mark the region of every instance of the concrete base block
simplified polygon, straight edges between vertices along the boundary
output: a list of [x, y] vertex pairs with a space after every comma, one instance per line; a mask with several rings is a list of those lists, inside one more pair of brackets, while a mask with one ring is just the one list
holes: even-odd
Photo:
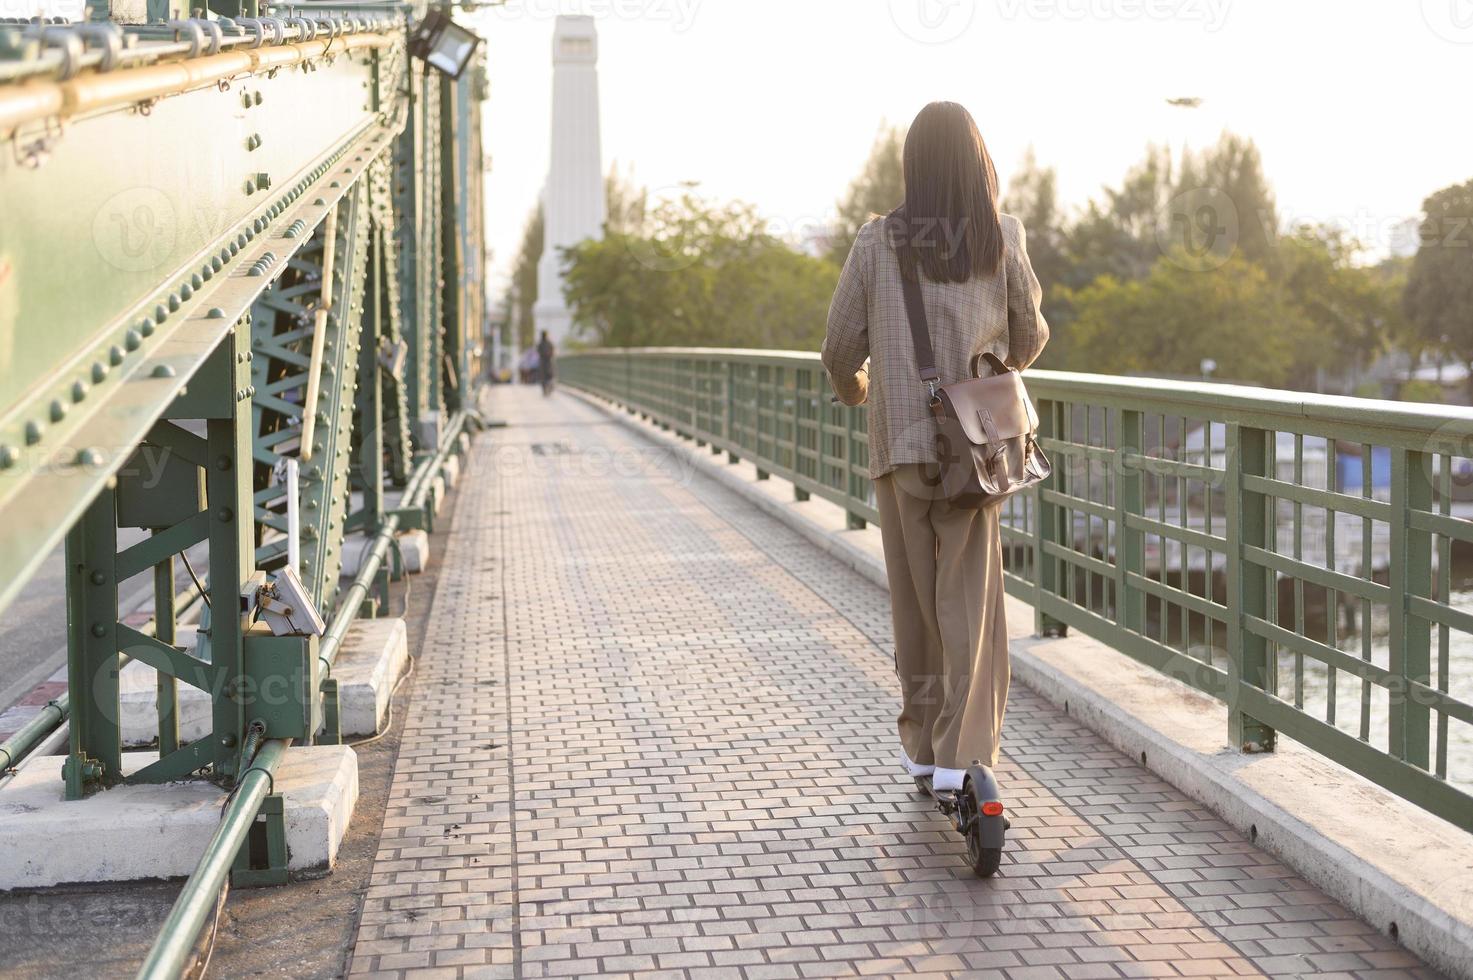
[[447, 486], [445, 476], [442, 474], [436, 476], [432, 482], [432, 491], [434, 512], [437, 516], [441, 511], [443, 506]]
[[442, 468], [442, 475], [448, 488], [453, 489], [457, 483], [461, 472], [461, 460], [459, 456], [452, 455], [447, 457]]
[[461, 432], [458, 437], [461, 455], [469, 452], [472, 444], [471, 435], [466, 432]]
[[377, 734], [385, 721], [393, 689], [409, 664], [406, 624], [403, 619], [387, 618], [374, 620], [357, 620], [349, 627], [331, 671], [338, 684], [342, 735], [354, 738]]
[[[423, 529], [400, 532], [397, 536], [406, 570], [411, 573], [419, 573], [427, 567], [430, 559], [430, 547], [429, 536]], [[344, 578], [355, 578], [361, 567], [361, 562], [367, 556], [369, 537], [361, 533], [346, 536], [344, 543], [343, 561], [340, 574]]]
[[[195, 782], [117, 787], [79, 801], [65, 801], [61, 770], [64, 756], [35, 759], [0, 788], [0, 890], [51, 886], [66, 883], [184, 877], [191, 873], [218, 825], [225, 791], [209, 783]], [[275, 789], [286, 797], [285, 821], [291, 871], [332, 867], [358, 797], [357, 755], [347, 746], [291, 747], [275, 776]], [[158, 759], [155, 752], [126, 753], [124, 769], [132, 772]]]
[[[141, 662], [133, 661], [122, 668], [119, 675], [120, 695], [120, 718], [124, 748], [153, 745], [158, 734], [157, 699], [157, 671]], [[185, 742], [194, 741], [210, 733], [213, 726], [210, 694], [180, 682], [177, 686], [180, 739]]]

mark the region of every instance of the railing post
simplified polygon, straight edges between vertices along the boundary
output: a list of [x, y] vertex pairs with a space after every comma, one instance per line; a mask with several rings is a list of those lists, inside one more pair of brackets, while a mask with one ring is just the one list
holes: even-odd
[[1410, 527], [1411, 510], [1430, 511], [1432, 504], [1431, 468], [1433, 455], [1396, 448], [1391, 450], [1389, 581], [1390, 590], [1389, 669], [1400, 681], [1399, 690], [1389, 691], [1389, 715], [1388, 752], [1424, 770], [1429, 768], [1430, 748], [1430, 713], [1428, 707], [1410, 696], [1407, 680], [1430, 683], [1431, 623], [1410, 613], [1409, 597], [1432, 595], [1432, 533]]
[[1116, 518], [1116, 620], [1120, 626], [1134, 633], [1142, 633], [1144, 624], [1144, 609], [1143, 596], [1130, 582], [1131, 573], [1144, 576], [1144, 533], [1128, 526], [1129, 517], [1143, 513], [1142, 475], [1138, 466], [1126, 462], [1126, 455], [1144, 455], [1144, 430], [1142, 413], [1136, 410], [1118, 409], [1116, 452], [1113, 475]]
[[1261, 563], [1245, 557], [1245, 548], [1269, 549], [1269, 499], [1265, 494], [1244, 488], [1245, 477], [1273, 475], [1271, 432], [1232, 422], [1227, 425], [1226, 463], [1227, 471], [1228, 609], [1229, 674], [1226, 695], [1229, 712], [1229, 742], [1245, 752], [1266, 752], [1274, 749], [1275, 733], [1271, 727], [1241, 710], [1242, 694], [1249, 687], [1272, 691], [1267, 639], [1245, 627], [1248, 616], [1266, 620], [1269, 612], [1268, 588], [1275, 584], [1274, 574]]
[[[1044, 500], [1044, 492], [1051, 488], [1067, 489], [1066, 469], [1067, 457], [1056, 456], [1053, 474], [1035, 490], [1034, 509], [1035, 631], [1037, 635], [1065, 636], [1067, 625], [1044, 612], [1044, 596], [1060, 594], [1056, 561], [1046, 552], [1046, 543], [1059, 541], [1060, 532], [1057, 506]], [[1044, 441], [1057, 435], [1060, 404], [1053, 400], [1039, 400], [1039, 440]]]
[[115, 491], [106, 489], [88, 506], [66, 538], [68, 629], [68, 683], [71, 696], [70, 753], [63, 767], [67, 799], [81, 799], [92, 784], [121, 779], [121, 748], [118, 639], [116, 629], [118, 614], [118, 588], [114, 564], [117, 547]]
[[[854, 490], [855, 482], [854, 475], [855, 417], [858, 413], [854, 408], [842, 406], [840, 410], [845, 414], [845, 430], [844, 463], [845, 497], [851, 500], [855, 497]], [[852, 510], [846, 508], [846, 525], [849, 530], [864, 530], [867, 526], [867, 520]]]
[[[175, 559], [172, 554], [154, 567], [154, 602], [155, 638], [170, 646], [175, 645], [177, 628], [175, 603], [176, 587], [174, 563]], [[178, 713], [178, 679], [163, 671], [156, 671], [156, 710], [158, 725], [159, 756], [165, 757], [178, 750], [180, 737]]]
[[804, 391], [800, 384], [799, 379], [803, 372], [794, 368], [792, 372], [794, 397], [792, 443], [793, 449], [794, 499], [798, 502], [807, 502], [810, 498], [809, 492], [799, 487], [797, 479], [801, 477], [801, 459], [802, 403]]

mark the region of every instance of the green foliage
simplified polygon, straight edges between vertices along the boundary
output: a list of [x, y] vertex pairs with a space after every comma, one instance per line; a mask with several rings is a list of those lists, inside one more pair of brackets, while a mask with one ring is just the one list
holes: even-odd
[[[1054, 168], [1040, 168], [1030, 146], [1019, 169], [1012, 174], [1002, 206], [1004, 211], [1021, 220], [1026, 232], [1028, 253], [1035, 272], [1044, 289], [1043, 312], [1051, 324], [1059, 316], [1058, 287], [1071, 284], [1067, 281], [1071, 268], [1063, 214], [1058, 201], [1056, 172]], [[1072, 285], [1085, 285], [1083, 281]]]
[[[1333, 229], [1306, 226], [1281, 235], [1276, 205], [1253, 142], [1226, 132], [1215, 146], [1174, 161], [1168, 149], [1152, 145], [1116, 188], [1108, 188], [1072, 222], [1056, 206], [1053, 171], [1038, 168], [1030, 153], [1011, 180], [1005, 207], [1024, 222], [1034, 265], [1045, 288], [1044, 310], [1054, 333], [1039, 366], [1093, 371], [1198, 374], [1203, 357], [1219, 362], [1218, 375], [1255, 382], [1316, 389], [1328, 373], [1341, 373], [1375, 356], [1410, 330], [1398, 302], [1403, 274], [1393, 261], [1371, 269], [1355, 263], [1359, 245]], [[1118, 335], [1135, 350], [1120, 353], [1106, 343], [1105, 314], [1126, 318]], [[1184, 314], [1192, 301], [1204, 303], [1201, 323]], [[1216, 329], [1230, 323], [1242, 338], [1234, 342]], [[1272, 314], [1277, 320], [1255, 325], [1252, 317]]]
[[1204, 360], [1216, 361], [1215, 376], [1278, 385], [1290, 380], [1295, 348], [1306, 329], [1304, 318], [1262, 268], [1237, 256], [1215, 269], [1197, 270], [1185, 256], [1172, 255], [1156, 263], [1143, 278], [1124, 280], [1106, 274], [1080, 290], [1066, 290], [1066, 298], [1076, 313], [1072, 325], [1071, 366], [1099, 373], [1200, 376]]
[[605, 191], [607, 216], [605, 230], [619, 232], [637, 230], [644, 225], [648, 203], [648, 191], [634, 183], [632, 171], [621, 172], [616, 161], [605, 178]]
[[1279, 238], [1268, 268], [1298, 311], [1304, 332], [1295, 347], [1289, 384], [1297, 388], [1317, 389], [1320, 370], [1345, 371], [1381, 353], [1392, 339], [1405, 333], [1400, 309], [1397, 281], [1352, 263], [1359, 246], [1335, 229], [1305, 225]]
[[1404, 309], [1422, 346], [1446, 351], [1473, 366], [1473, 180], [1438, 191], [1425, 201], [1419, 248], [1411, 263], [1405, 292]]
[[528, 218], [512, 274], [512, 281], [507, 299], [510, 338], [519, 350], [531, 346], [534, 336], [533, 310], [538, 298], [538, 267], [544, 248], [544, 216], [540, 204]]
[[904, 202], [903, 153], [906, 131], [900, 127], [883, 126], [875, 141], [863, 170], [853, 181], [838, 205], [838, 216], [827, 251], [827, 257], [842, 269], [860, 228], [878, 214], [886, 214]]
[[1435, 382], [1417, 379], [1412, 379], [1402, 384], [1399, 394], [1400, 398], [1405, 401], [1428, 403], [1440, 403], [1444, 400], [1442, 387]]
[[840, 271], [832, 263], [797, 252], [768, 233], [754, 208], [738, 203], [721, 205], [702, 200], [689, 187], [678, 200], [662, 202], [647, 210], [642, 228], [632, 231], [609, 230], [602, 241], [587, 241], [567, 251], [566, 294], [581, 338], [601, 346], [699, 346], [817, 348], [823, 336], [827, 309]]
[[1184, 234], [1189, 244], [1199, 247], [1226, 247], [1255, 263], [1271, 265], [1280, 232], [1276, 204], [1263, 171], [1260, 152], [1250, 139], [1225, 132], [1217, 144], [1199, 154], [1185, 153], [1166, 216], [1166, 236], [1174, 243], [1180, 243]]

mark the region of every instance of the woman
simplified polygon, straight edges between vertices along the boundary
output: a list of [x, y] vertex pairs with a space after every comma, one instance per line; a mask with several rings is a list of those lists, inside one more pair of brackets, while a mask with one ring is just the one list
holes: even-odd
[[1024, 230], [1016, 218], [999, 213], [997, 178], [987, 148], [970, 114], [959, 104], [938, 102], [924, 108], [911, 126], [904, 146], [905, 203], [889, 216], [872, 220], [860, 230], [832, 301], [822, 359], [834, 391], [845, 405], [868, 404], [869, 460], [881, 521], [902, 698], [898, 724], [902, 764], [910, 776], [931, 775], [936, 791], [960, 790], [968, 764], [995, 765], [1010, 678], [998, 509], [957, 509], [933, 490], [936, 458], [927, 387], [920, 379], [902, 293], [901, 276], [919, 279], [941, 384], [967, 377], [973, 355], [990, 350], [1020, 371], [1036, 359], [1049, 335], [1039, 308], [1041, 290], [1026, 254]]

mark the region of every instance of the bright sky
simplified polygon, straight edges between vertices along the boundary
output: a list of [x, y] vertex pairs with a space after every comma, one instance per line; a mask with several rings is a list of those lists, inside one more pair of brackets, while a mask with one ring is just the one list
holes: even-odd
[[[752, 201], [783, 231], [823, 222], [864, 161], [881, 121], [906, 122], [929, 100], [963, 102], [978, 120], [1004, 181], [1031, 144], [1041, 163], [1056, 167], [1065, 204], [1080, 205], [1141, 158], [1147, 141], [1206, 146], [1226, 127], [1258, 143], [1283, 218], [1337, 222], [1382, 253], [1431, 191], [1473, 177], [1473, 130], [1466, 123], [1473, 78], [1473, 0], [511, 0], [505, 9], [479, 12], [473, 20], [486, 39], [492, 89], [486, 112], [493, 281], [503, 281], [546, 174], [548, 154], [553, 16], [585, 12], [598, 18], [604, 162], [633, 167], [637, 183], [656, 189], [692, 179], [711, 197]], [[1167, 97], [1202, 97], [1197, 110], [1170, 107]]]

